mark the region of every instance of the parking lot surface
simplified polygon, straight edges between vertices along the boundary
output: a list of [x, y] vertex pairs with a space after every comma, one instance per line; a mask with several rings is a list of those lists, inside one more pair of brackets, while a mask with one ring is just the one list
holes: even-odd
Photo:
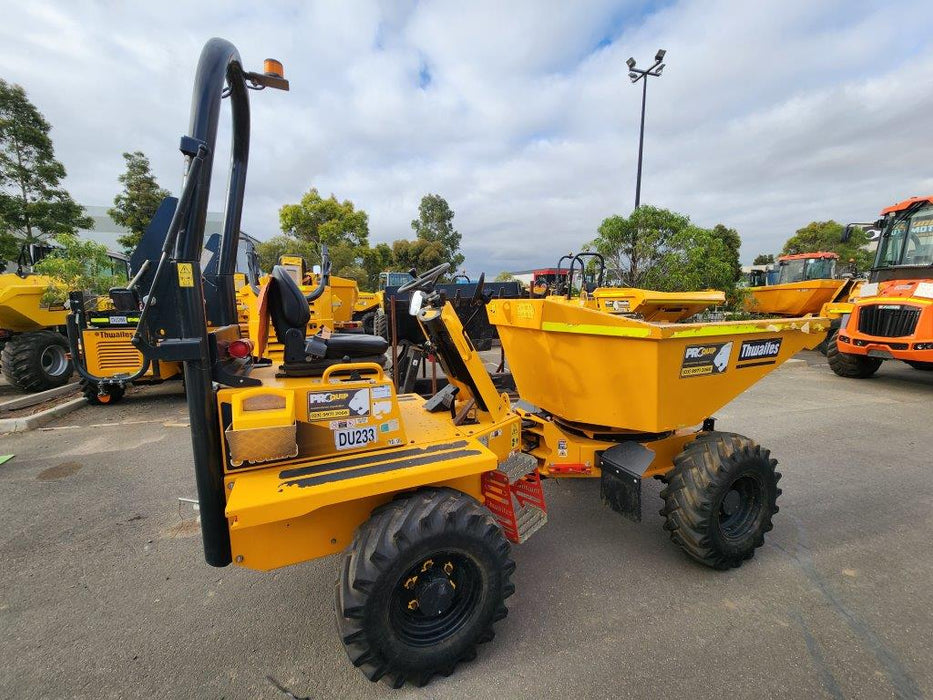
[[178, 383], [145, 389], [116, 406], [83, 408], [39, 431], [0, 437], [0, 453], [17, 455], [0, 469], [0, 694], [4, 698], [123, 697], [284, 698], [267, 676], [299, 697], [724, 697], [933, 697], [933, 482], [931, 478], [933, 374], [888, 362], [872, 380], [840, 380], [811, 352], [803, 360], [789, 363], [718, 413], [717, 428], [746, 434], [772, 450], [782, 472], [780, 510], [765, 546], [742, 568], [724, 573], [708, 570], [687, 559], [668, 539], [658, 515], [660, 483], [646, 483], [644, 522], [632, 523], [601, 505], [596, 480], [546, 482], [550, 523], [514, 552], [516, 593], [493, 641], [481, 647], [478, 659], [423, 689], [393, 690], [368, 682], [349, 664], [336, 633], [332, 610], [336, 559], [319, 560], [269, 573], [206, 566], [191, 506], [177, 499], [195, 497], [186, 409]]

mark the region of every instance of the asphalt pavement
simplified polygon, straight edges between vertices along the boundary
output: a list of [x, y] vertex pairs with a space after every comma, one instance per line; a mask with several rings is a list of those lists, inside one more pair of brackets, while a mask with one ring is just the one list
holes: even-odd
[[718, 413], [718, 428], [746, 434], [772, 450], [783, 471], [781, 508], [765, 546], [743, 567], [723, 574], [689, 561], [668, 539], [658, 513], [660, 484], [646, 483], [644, 522], [632, 523], [600, 505], [597, 481], [551, 481], [546, 484], [550, 522], [527, 543], [514, 549], [516, 593], [493, 641], [482, 646], [476, 660], [422, 689], [393, 690], [367, 681], [349, 664], [336, 634], [332, 607], [336, 559], [318, 560], [268, 573], [206, 566], [191, 505], [177, 499], [195, 497], [186, 409], [178, 383], [145, 389], [116, 406], [83, 408], [38, 431], [0, 437], [0, 454], [16, 453], [0, 472], [0, 698], [287, 698], [268, 678], [300, 698], [426, 697], [838, 698], [933, 697], [933, 482], [931, 478], [933, 374], [888, 362], [873, 380], [840, 380], [811, 352], [803, 360], [787, 364]]

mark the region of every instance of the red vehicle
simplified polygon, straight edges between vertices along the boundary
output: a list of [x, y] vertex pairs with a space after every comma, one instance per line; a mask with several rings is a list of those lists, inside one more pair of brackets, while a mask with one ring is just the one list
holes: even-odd
[[835, 338], [830, 341], [827, 356], [829, 365], [837, 375], [850, 378], [865, 378], [874, 374], [885, 360], [901, 360], [919, 370], [933, 371], [933, 196], [911, 198], [884, 209], [875, 225], [881, 232], [875, 259], [868, 283], [863, 285], [853, 303], [850, 313], [844, 315]]

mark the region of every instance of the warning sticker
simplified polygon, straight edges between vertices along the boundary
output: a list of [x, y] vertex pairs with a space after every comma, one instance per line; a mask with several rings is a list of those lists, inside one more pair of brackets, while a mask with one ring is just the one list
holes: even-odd
[[687, 377], [704, 376], [724, 373], [727, 370], [733, 345], [732, 341], [725, 343], [719, 343], [700, 345], [692, 345], [685, 348], [680, 374], [681, 378]]
[[181, 262], [177, 264], [177, 273], [179, 285], [181, 287], [194, 287], [194, 280], [192, 264]]
[[370, 408], [370, 392], [368, 388], [355, 390], [314, 392], [308, 392], [308, 412], [310, 421], [339, 418], [365, 416], [369, 414]]
[[391, 390], [389, 384], [379, 385], [373, 386], [371, 390], [373, 399], [379, 399], [390, 398], [391, 394]]

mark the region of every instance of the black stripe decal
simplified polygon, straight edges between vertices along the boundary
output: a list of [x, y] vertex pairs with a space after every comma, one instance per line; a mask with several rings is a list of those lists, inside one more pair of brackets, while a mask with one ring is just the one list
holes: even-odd
[[481, 450], [460, 450], [434, 455], [428, 455], [400, 461], [387, 462], [359, 468], [340, 471], [318, 476], [311, 476], [282, 483], [281, 487], [288, 486], [309, 487], [339, 481], [348, 480], [390, 471], [405, 469], [462, 457], [475, 456], [482, 454]]
[[741, 369], [746, 368], [777, 364], [775, 360], [770, 361], [764, 361], [737, 365], [735, 369]]
[[357, 467], [394, 460], [434, 453], [439, 451], [463, 448], [468, 444], [465, 440], [444, 443], [423, 448], [412, 448], [395, 451], [380, 451], [340, 461], [335, 461], [281, 471], [279, 475], [280, 479], [284, 480], [307, 476], [323, 472], [346, 468]]

